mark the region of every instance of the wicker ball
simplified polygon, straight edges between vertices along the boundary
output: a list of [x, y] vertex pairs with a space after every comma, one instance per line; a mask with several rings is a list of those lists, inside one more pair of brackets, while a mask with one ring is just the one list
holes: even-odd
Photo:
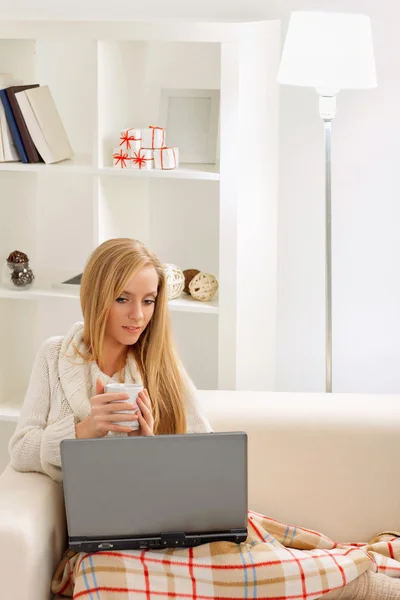
[[167, 287], [167, 295], [169, 300], [176, 298], [181, 294], [184, 288], [185, 282], [185, 278], [183, 273], [181, 269], [177, 266], [173, 264], [168, 263], [163, 265], [165, 271]]
[[188, 269], [183, 271], [183, 272], [185, 279], [185, 284], [184, 291], [186, 294], [190, 294], [189, 285], [194, 276], [201, 272], [200, 271], [196, 269]]
[[193, 298], [200, 301], [208, 301], [212, 299], [218, 289], [218, 281], [213, 275], [208, 273], [200, 272], [192, 279], [189, 285], [190, 292]]

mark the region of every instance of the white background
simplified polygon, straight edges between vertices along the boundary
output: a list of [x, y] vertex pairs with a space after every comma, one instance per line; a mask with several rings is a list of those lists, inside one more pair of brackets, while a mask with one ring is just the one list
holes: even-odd
[[[0, 18], [67, 18], [108, 19], [149, 17], [239, 19], [282, 18], [285, 30], [289, 11], [301, 8], [368, 13], [372, 19], [379, 87], [375, 90], [339, 93], [337, 118], [333, 125], [333, 254], [334, 318], [334, 391], [398, 392], [400, 388], [400, 204], [396, 175], [399, 169], [400, 91], [400, 5], [397, 0], [322, 0], [318, 1], [284, 0], [201, 0], [162, 0], [143, 2], [124, 0], [114, 3], [109, 0], [36, 0], [0, 0]], [[315, 391], [324, 389], [324, 244], [323, 129], [318, 114], [317, 97], [313, 90], [285, 87], [281, 93], [281, 131], [278, 271], [279, 283], [278, 309], [277, 386], [280, 390]]]

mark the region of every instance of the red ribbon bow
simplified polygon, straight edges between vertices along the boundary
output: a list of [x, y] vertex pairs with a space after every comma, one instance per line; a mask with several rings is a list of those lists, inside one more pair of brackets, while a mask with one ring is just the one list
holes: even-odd
[[133, 163], [138, 165], [139, 167], [139, 169], [141, 169], [146, 165], [146, 161], [150, 161], [154, 159], [152, 158], [145, 158], [143, 154], [142, 155], [140, 151], [138, 152], [134, 152], [134, 156], [132, 158]]
[[130, 142], [133, 141], [139, 141], [142, 139], [140, 138], [135, 138], [134, 135], [129, 135], [127, 130], [120, 136], [121, 141], [120, 144], [121, 147], [124, 144], [126, 144], [126, 149], [131, 149], [131, 145]]
[[125, 153], [121, 150], [119, 154], [114, 154], [113, 157], [116, 161], [115, 166], [119, 165], [119, 162], [122, 169], [127, 167], [126, 161], [129, 160], [128, 153]]

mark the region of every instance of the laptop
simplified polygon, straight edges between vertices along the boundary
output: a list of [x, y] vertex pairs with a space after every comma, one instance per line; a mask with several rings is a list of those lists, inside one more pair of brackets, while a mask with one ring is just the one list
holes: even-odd
[[176, 547], [190, 547], [215, 541], [231, 541], [239, 544], [247, 539], [247, 435], [243, 432], [215, 433], [129, 437], [114, 437], [95, 439], [69, 439], [61, 441], [61, 456], [64, 479], [64, 495], [70, 548], [75, 551], [90, 552], [105, 550], [156, 549]]

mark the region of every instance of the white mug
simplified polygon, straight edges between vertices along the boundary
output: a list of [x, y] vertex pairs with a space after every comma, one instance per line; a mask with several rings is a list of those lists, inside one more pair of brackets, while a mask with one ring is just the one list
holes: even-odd
[[[126, 402], [132, 404], [136, 406], [134, 413], [141, 413], [136, 401], [139, 393], [139, 392], [143, 390], [143, 386], [139, 384], [123, 383], [110, 383], [105, 386], [104, 393], [124, 393], [129, 394], [129, 398], [125, 400], [117, 400], [113, 402]], [[133, 430], [138, 430], [140, 426], [138, 420], [135, 421], [119, 422], [114, 423], [116, 424], [131, 428]], [[115, 411], [115, 414], [132, 414], [132, 410], [128, 410], [126, 411]]]

